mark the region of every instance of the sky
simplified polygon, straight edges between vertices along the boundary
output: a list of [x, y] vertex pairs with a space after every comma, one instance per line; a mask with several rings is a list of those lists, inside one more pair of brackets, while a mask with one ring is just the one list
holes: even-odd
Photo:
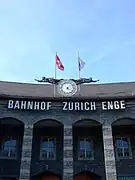
[[60, 0], [6, 0], [0, 0], [0, 81], [10, 81], [31, 83], [35, 83], [34, 79], [36, 78], [40, 79], [44, 76], [49, 77], [54, 77], [55, 71], [55, 56], [57, 52], [65, 68], [62, 72], [58, 70], [56, 71], [57, 78], [78, 78], [78, 51], [81, 59], [85, 61], [85, 66], [81, 73], [81, 77], [86, 78], [91, 77], [94, 79], [99, 79], [101, 84], [102, 83], [135, 81], [135, 74], [134, 70], [135, 66], [135, 0], [70, 0], [66, 1]]

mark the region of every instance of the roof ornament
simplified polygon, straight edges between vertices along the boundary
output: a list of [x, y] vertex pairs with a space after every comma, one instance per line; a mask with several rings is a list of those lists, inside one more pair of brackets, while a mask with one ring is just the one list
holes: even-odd
[[[93, 80], [91, 76], [90, 78], [86, 78], [74, 79], [68, 79], [71, 80], [76, 83], [76, 85], [87, 83], [95, 83], [99, 81], [100, 80]], [[42, 83], [59, 84], [58, 83], [63, 80], [65, 79], [60, 79], [50, 78], [42, 77], [42, 79], [41, 80], [35, 79], [35, 81]]]
[[80, 85], [86, 83], [94, 83], [100, 81], [98, 80], [93, 80], [91, 77], [89, 78], [72, 79], [60, 79], [50, 78], [42, 77], [42, 79], [41, 80], [35, 79], [37, 82], [44, 83], [48, 83], [52, 84], [57, 85], [57, 89], [58, 93], [62, 96], [70, 97], [74, 95], [75, 93], [76, 95], [77, 90], [80, 90], [80, 86], [78, 89], [78, 85]]

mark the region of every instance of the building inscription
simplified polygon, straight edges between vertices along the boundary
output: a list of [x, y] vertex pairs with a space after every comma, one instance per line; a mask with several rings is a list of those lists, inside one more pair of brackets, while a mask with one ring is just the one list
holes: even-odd
[[[55, 104], [54, 102], [44, 101], [29, 101], [9, 100], [8, 103], [8, 109], [28, 110], [41, 110], [39, 111], [51, 110], [52, 106], [55, 106]], [[87, 101], [83, 102], [79, 101], [80, 102], [68, 101], [63, 101], [62, 104], [62, 110], [65, 111], [95, 111], [97, 109], [97, 105], [95, 101]], [[126, 107], [125, 101], [123, 100], [117, 100], [115, 101], [103, 101], [99, 103], [101, 103], [100, 106], [102, 110], [116, 110], [125, 109]]]

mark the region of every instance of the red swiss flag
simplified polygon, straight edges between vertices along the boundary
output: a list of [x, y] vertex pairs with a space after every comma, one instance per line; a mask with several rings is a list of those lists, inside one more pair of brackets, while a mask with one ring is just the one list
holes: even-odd
[[56, 65], [59, 70], [64, 71], [64, 66], [61, 61], [58, 55], [56, 55]]

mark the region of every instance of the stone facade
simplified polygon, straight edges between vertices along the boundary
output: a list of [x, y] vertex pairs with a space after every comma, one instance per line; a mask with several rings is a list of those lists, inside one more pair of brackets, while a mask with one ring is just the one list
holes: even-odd
[[[21, 163], [20, 168], [20, 172], [15, 172], [17, 173], [13, 175], [11, 171], [12, 176], [15, 175], [21, 180], [28, 180], [33, 179], [31, 171], [33, 165], [32, 163], [32, 152], [33, 132], [34, 126], [38, 121], [43, 120], [51, 119], [55, 120], [63, 125], [63, 154], [62, 161], [57, 160], [56, 164], [57, 163], [60, 168], [62, 167], [62, 174], [60, 171], [59, 174], [63, 180], [72, 180], [74, 177], [74, 172], [89, 171], [93, 173], [98, 174], [101, 178], [99, 179], [106, 180], [116, 180], [119, 173], [117, 170], [117, 163], [115, 157], [114, 146], [112, 132], [112, 124], [117, 120], [126, 118], [131, 119], [135, 122], [135, 100], [126, 100], [126, 110], [106, 111], [101, 111], [101, 106], [100, 108], [98, 104], [98, 108], [97, 111], [87, 112], [84, 111], [80, 112], [75, 112], [69, 111], [63, 112], [61, 109], [61, 103], [57, 102], [54, 102], [51, 112], [49, 111], [43, 112], [11, 110], [7, 109], [7, 104], [8, 100], [5, 99], [0, 101], [0, 117], [2, 121], [2, 119], [11, 118], [16, 119], [20, 121], [24, 124], [24, 133], [22, 147]], [[91, 161], [89, 165], [86, 160], [84, 164], [83, 162], [79, 161], [78, 170], [75, 166], [73, 147], [73, 125], [80, 120], [85, 121], [86, 119], [90, 121], [91, 120], [100, 124], [102, 130], [102, 134], [104, 157], [103, 163], [95, 162], [95, 164]], [[55, 162], [41, 162], [45, 165], [42, 171], [45, 171], [51, 169], [55, 172], [55, 169], [57, 169]], [[133, 157], [131, 165], [128, 159], [128, 166], [125, 165], [125, 169], [131, 166], [135, 169], [135, 157]], [[6, 168], [4, 171], [4, 162], [0, 167], [0, 176], [6, 175]], [[135, 174], [133, 171], [126, 175]], [[133, 142], [134, 146], [135, 148], [135, 142]], [[102, 169], [99, 172], [98, 169]], [[39, 166], [41, 163], [39, 161]], [[53, 163], [55, 165], [53, 168]], [[97, 140], [97, 144], [99, 143]], [[4, 160], [0, 160], [2, 162]], [[60, 166], [59, 166], [59, 162], [60, 162]]]
[[73, 178], [73, 142], [72, 138], [73, 140], [72, 135], [72, 127], [71, 125], [67, 126], [65, 124], [64, 129], [64, 145], [63, 150], [64, 148], [63, 159], [63, 179], [66, 180], [72, 180]]
[[104, 124], [102, 127], [103, 134], [104, 150], [105, 164], [106, 180], [115, 180], [117, 179], [116, 170], [115, 160], [114, 149], [113, 143], [112, 130], [111, 123], [110, 125], [108, 124]]
[[30, 170], [31, 162], [32, 150], [32, 146], [33, 130], [33, 125], [25, 124], [24, 129], [24, 134], [23, 138], [22, 151], [21, 163], [20, 170], [20, 178], [18, 179], [23, 180], [28, 180], [30, 177]]

